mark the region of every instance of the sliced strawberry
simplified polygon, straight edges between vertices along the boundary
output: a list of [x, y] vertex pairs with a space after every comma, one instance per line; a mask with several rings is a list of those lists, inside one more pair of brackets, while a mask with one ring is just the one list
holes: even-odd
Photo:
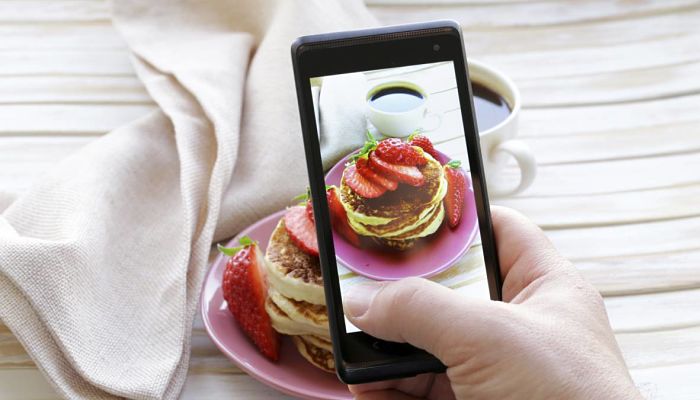
[[368, 157], [364, 156], [357, 159], [356, 162], [356, 166], [357, 172], [366, 178], [390, 191], [394, 191], [398, 186], [398, 181], [392, 179], [384, 175], [379, 174], [370, 167]]
[[267, 291], [262, 253], [255, 242], [244, 236], [241, 240], [242, 246], [237, 248], [226, 248], [219, 246], [220, 251], [230, 256], [223, 274], [222, 287], [223, 296], [227, 303], [229, 311], [245, 333], [258, 348], [264, 356], [274, 361], [278, 360], [279, 356], [280, 339], [279, 335], [272, 327], [271, 320], [265, 309], [265, 303]]
[[349, 166], [345, 169], [343, 177], [347, 185], [360, 196], [366, 198], [376, 198], [382, 195], [386, 192], [386, 188], [366, 178], [357, 172], [356, 165], [354, 164]]
[[416, 146], [422, 148], [425, 152], [429, 154], [437, 161], [439, 156], [438, 154], [429, 138], [420, 134], [410, 135], [408, 140], [411, 145]]
[[413, 166], [398, 165], [389, 163], [383, 160], [376, 155], [376, 152], [371, 152], [369, 158], [371, 167], [379, 173], [401, 182], [414, 186], [422, 186], [425, 182], [425, 178], [417, 167]]
[[346, 211], [340, 200], [338, 190], [335, 186], [331, 186], [327, 191], [327, 199], [331, 217], [331, 222], [333, 229], [345, 238], [349, 242], [355, 246], [360, 248], [360, 237], [351, 227], [348, 221]]
[[467, 191], [467, 187], [466, 176], [463, 169], [459, 166], [461, 164], [458, 160], [454, 160], [443, 166], [448, 186], [446, 195], [444, 201], [449, 228], [455, 228], [460, 222], [463, 213], [465, 196]]
[[299, 206], [289, 207], [284, 217], [285, 228], [292, 241], [299, 249], [312, 256], [318, 256], [319, 252], [315, 227], [313, 222], [308, 216], [306, 206]]
[[310, 197], [306, 202], [305, 208], [307, 215], [307, 216], [311, 221], [313, 223], [315, 222], [312, 203]]
[[427, 161], [424, 156], [411, 145], [397, 138], [389, 138], [378, 142], [375, 152], [382, 160], [392, 164], [410, 166], [425, 165]]

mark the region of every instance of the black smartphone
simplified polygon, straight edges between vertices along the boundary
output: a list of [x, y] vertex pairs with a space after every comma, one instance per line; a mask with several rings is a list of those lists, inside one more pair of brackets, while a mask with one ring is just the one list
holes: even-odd
[[411, 376], [421, 373], [442, 371], [445, 367], [433, 356], [408, 344], [387, 342], [364, 333], [343, 316], [342, 297], [357, 284], [369, 280], [394, 280], [409, 276], [425, 277], [469, 295], [501, 300], [501, 280], [493, 234], [471, 89], [460, 26], [452, 20], [299, 37], [292, 45], [292, 55], [303, 135], [336, 370], [342, 382], [352, 384]]

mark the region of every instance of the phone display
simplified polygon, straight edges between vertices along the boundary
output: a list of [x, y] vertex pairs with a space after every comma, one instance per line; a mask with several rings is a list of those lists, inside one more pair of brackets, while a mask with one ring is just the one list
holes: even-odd
[[[489, 297], [472, 182], [453, 62], [439, 62], [310, 78], [319, 121], [322, 162], [329, 168], [325, 174], [325, 183], [329, 192], [333, 192], [331, 204], [332, 236], [342, 297], [357, 284], [369, 280], [395, 280], [411, 276], [424, 277], [464, 293], [484, 298]], [[345, 319], [345, 329], [348, 333], [360, 330]], [[348, 107], [333, 107], [334, 103], [346, 103]]]
[[426, 23], [319, 35], [299, 38], [292, 48], [292, 52], [318, 244], [336, 368], [339, 376], [345, 383], [357, 383], [408, 376], [423, 372], [444, 370], [444, 365], [431, 355], [408, 344], [387, 342], [361, 331], [345, 317], [341, 300], [359, 284], [370, 281], [392, 281], [410, 277], [426, 278], [466, 296], [497, 300], [501, 299], [501, 285], [491, 223], [474, 108], [459, 26], [450, 20]]

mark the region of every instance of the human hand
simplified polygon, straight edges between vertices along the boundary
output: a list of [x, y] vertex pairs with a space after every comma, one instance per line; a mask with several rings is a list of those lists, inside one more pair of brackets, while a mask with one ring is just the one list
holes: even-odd
[[612, 332], [601, 296], [553, 246], [538, 227], [519, 213], [502, 207], [491, 207], [492, 216], [503, 280], [503, 302], [466, 298], [440, 285], [424, 279], [410, 278], [392, 282], [379, 282], [361, 285], [344, 297], [344, 310], [352, 323], [373, 336], [396, 342], [408, 342], [433, 354], [447, 366], [446, 374], [426, 374], [410, 378], [351, 386], [351, 390], [359, 400], [424, 398], [441, 399], [637, 399], [642, 397], [632, 381]]

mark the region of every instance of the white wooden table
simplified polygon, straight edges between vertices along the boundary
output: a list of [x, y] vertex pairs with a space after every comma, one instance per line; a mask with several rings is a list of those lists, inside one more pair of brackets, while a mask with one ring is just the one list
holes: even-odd
[[[612, 324], [635, 381], [649, 397], [661, 399], [700, 399], [700, 124], [700, 2], [687, 0], [641, 1], [462, 0], [461, 4], [423, 5], [421, 1], [405, 0], [403, 6], [375, 0], [370, 9], [386, 24], [448, 17], [464, 25], [468, 55], [493, 65], [510, 75], [521, 89], [525, 106], [522, 113], [520, 135], [535, 150], [540, 172], [535, 184], [522, 195], [497, 202], [519, 209], [543, 227], [559, 249], [574, 262], [604, 295]], [[54, 163], [108, 131], [147, 113], [155, 107], [129, 65], [125, 44], [110, 24], [106, 4], [99, 0], [0, 0], [0, 210]], [[243, 374], [218, 352], [198, 322], [194, 333], [192, 363], [183, 398], [278, 399], [281, 395]], [[54, 392], [11, 333], [0, 323], [0, 398], [55, 399]]]

